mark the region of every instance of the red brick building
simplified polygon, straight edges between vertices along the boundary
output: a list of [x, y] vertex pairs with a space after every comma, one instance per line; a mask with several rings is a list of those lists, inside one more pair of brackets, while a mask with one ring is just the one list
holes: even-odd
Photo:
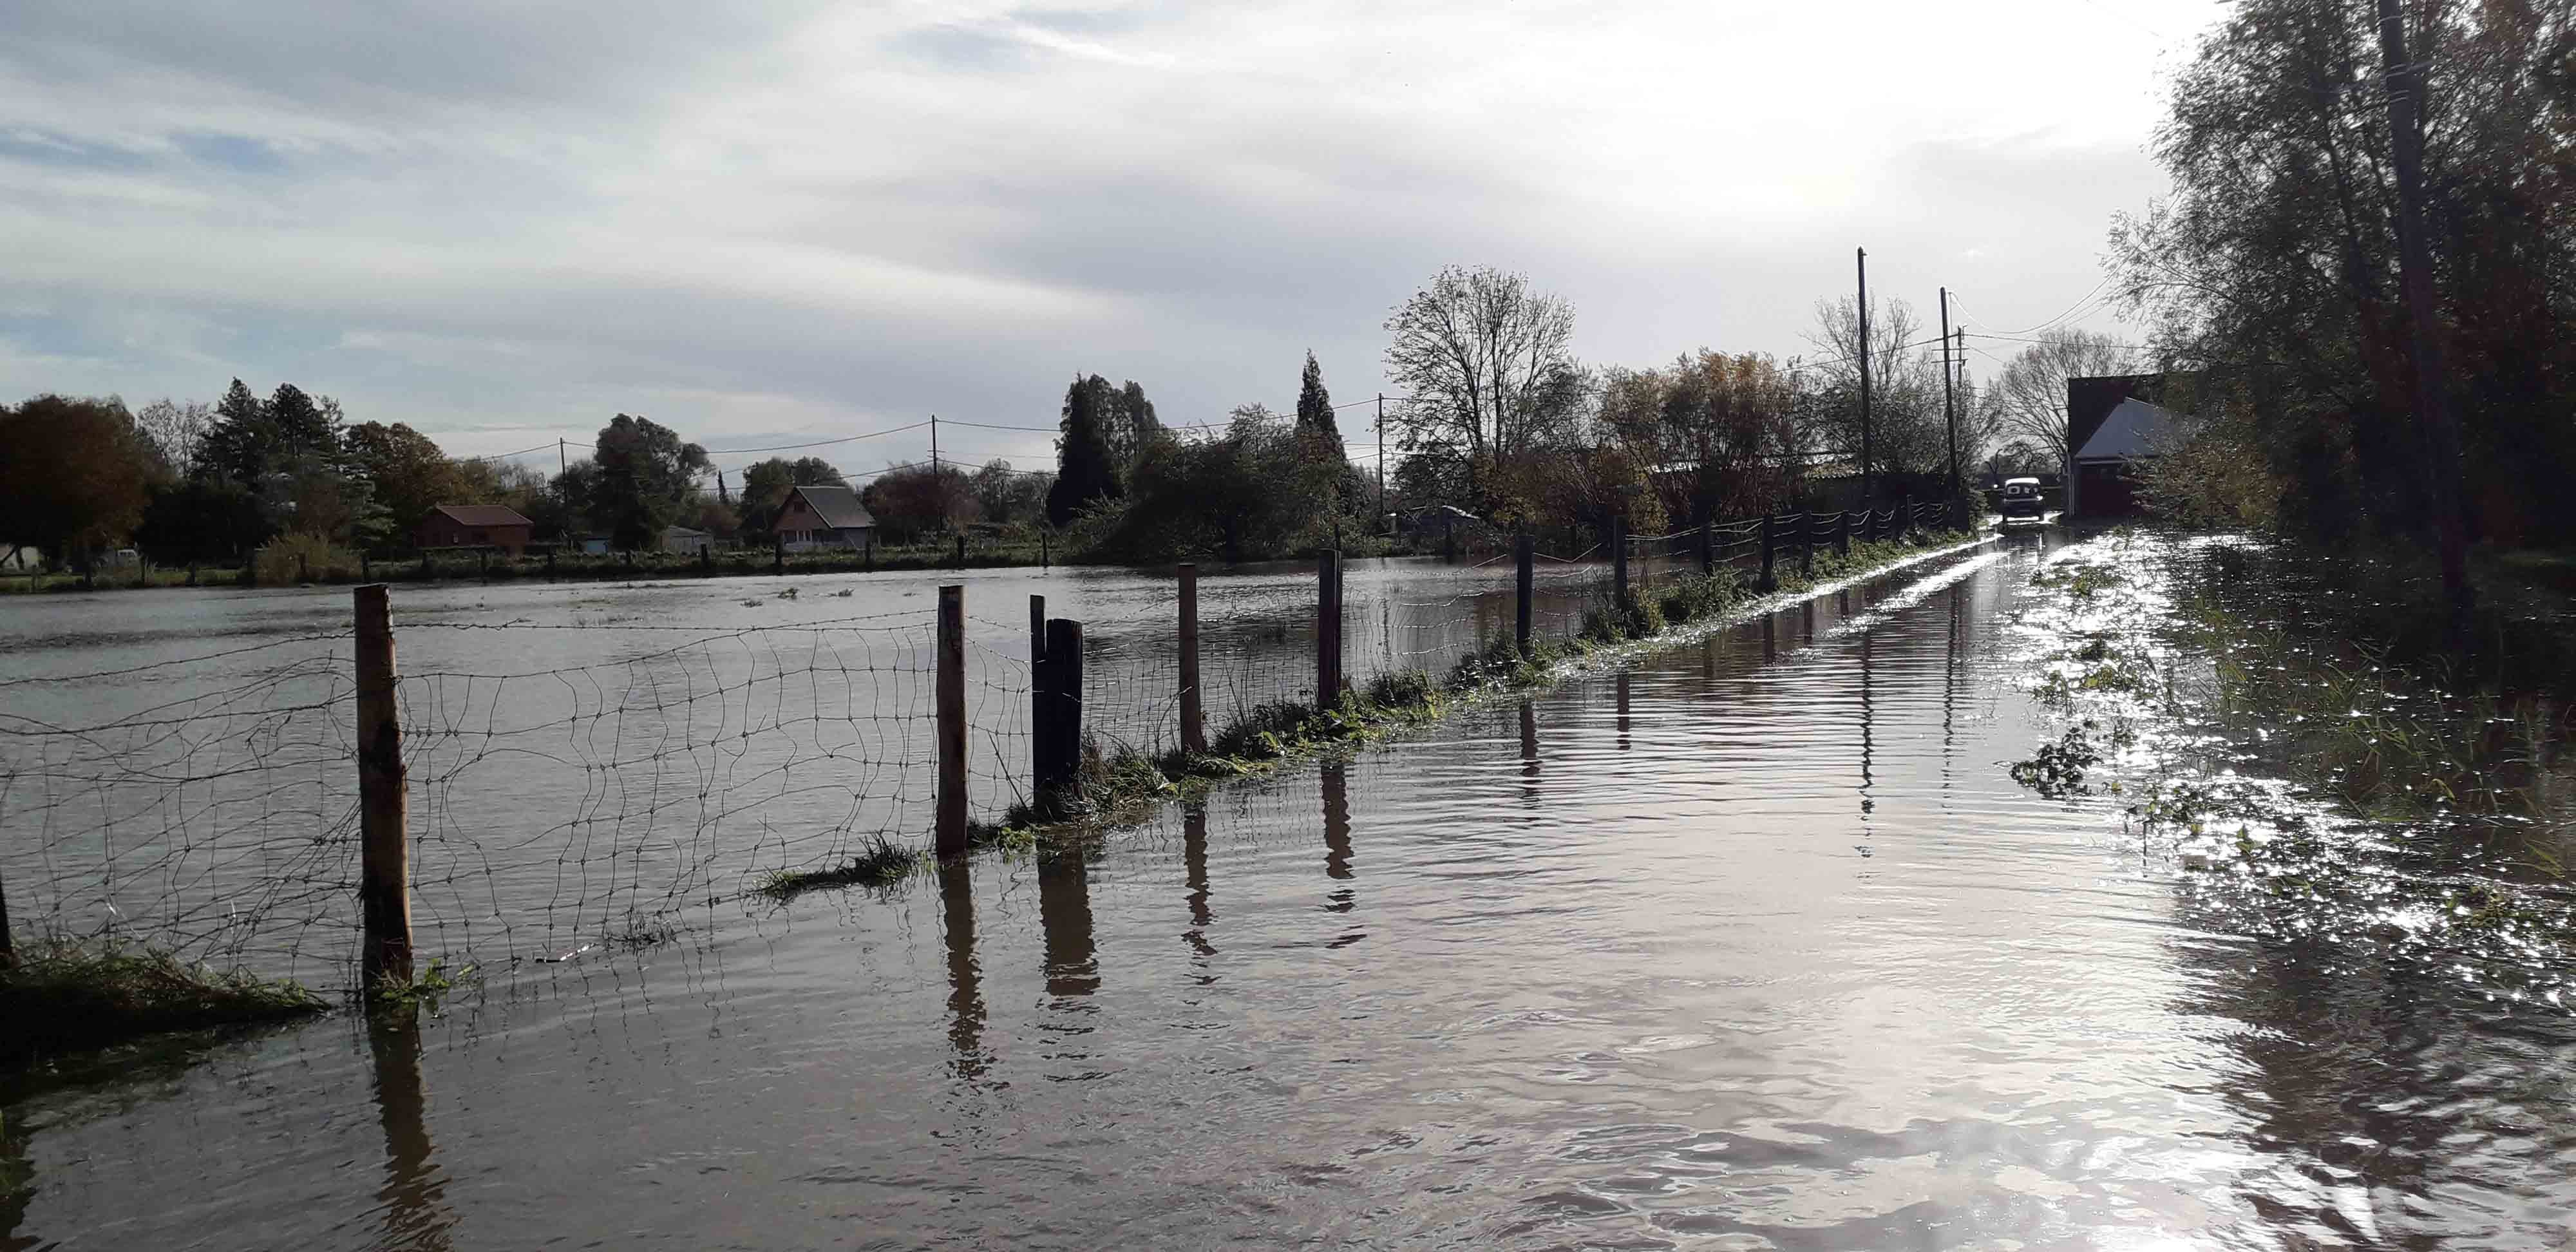
[[435, 506], [429, 515], [414, 530], [415, 545], [423, 549], [473, 547], [498, 549], [513, 557], [521, 555], [531, 540], [533, 522], [508, 507], [496, 505], [441, 505]]

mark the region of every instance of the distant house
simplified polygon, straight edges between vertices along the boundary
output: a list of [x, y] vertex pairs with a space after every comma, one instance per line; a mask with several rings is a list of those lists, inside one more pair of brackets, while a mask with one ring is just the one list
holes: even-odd
[[2139, 511], [2136, 487], [2139, 464], [2160, 454], [2189, 418], [2160, 404], [2173, 380], [2163, 373], [2068, 379], [2068, 415], [2067, 514], [2074, 519], [2131, 516]]
[[710, 532], [672, 524], [664, 529], [662, 539], [662, 548], [664, 552], [696, 555], [702, 548], [712, 546], [714, 541]]
[[860, 503], [856, 492], [845, 486], [800, 486], [791, 489], [772, 527], [786, 551], [803, 551], [834, 548], [863, 549], [871, 542], [876, 524], [871, 514]]
[[414, 530], [415, 545], [422, 549], [471, 547], [498, 549], [514, 557], [522, 554], [530, 542], [533, 522], [504, 505], [451, 505], [443, 504], [435, 506]]

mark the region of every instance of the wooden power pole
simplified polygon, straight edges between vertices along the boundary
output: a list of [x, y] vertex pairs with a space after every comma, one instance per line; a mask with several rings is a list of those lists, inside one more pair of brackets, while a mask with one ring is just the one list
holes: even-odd
[[1942, 328], [1945, 421], [1948, 433], [1948, 454], [1950, 493], [1955, 499], [1961, 492], [1957, 423], [1953, 390], [1953, 375], [1948, 308], [1947, 290], [1944, 286], [1940, 291], [1940, 313]]
[[1861, 484], [1861, 508], [1872, 507], [1872, 475], [1873, 445], [1868, 304], [1866, 288], [1866, 248], [1856, 248], [1858, 275], [1858, 349], [1860, 392], [1861, 440], [1860, 470]]

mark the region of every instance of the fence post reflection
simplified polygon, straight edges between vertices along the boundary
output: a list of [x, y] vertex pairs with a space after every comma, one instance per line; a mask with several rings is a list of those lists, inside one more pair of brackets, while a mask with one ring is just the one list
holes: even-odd
[[1037, 863], [1041, 928], [1043, 933], [1047, 993], [1060, 997], [1087, 996], [1099, 987], [1091, 907], [1088, 896], [1087, 871], [1083, 850], [1075, 846], [1042, 853]]
[[1533, 701], [1525, 699], [1519, 705], [1520, 754], [1522, 759], [1523, 797], [1525, 804], [1535, 805], [1538, 798], [1538, 787], [1541, 771]]
[[369, 1043], [374, 1071], [374, 1094], [385, 1140], [385, 1182], [376, 1194], [384, 1206], [379, 1247], [386, 1249], [444, 1249], [451, 1246], [448, 1234], [456, 1219], [443, 1202], [444, 1177], [432, 1158], [434, 1147], [425, 1122], [426, 1092], [421, 1070], [416, 1007], [384, 1012], [369, 1021]]
[[[1346, 787], [1346, 764], [1339, 761], [1326, 761], [1319, 770], [1326, 855], [1325, 866], [1328, 879], [1347, 881], [1353, 879], [1351, 830]], [[1347, 912], [1354, 908], [1355, 894], [1346, 887], [1331, 893], [1328, 911]]]
[[0, 1252], [25, 1252], [43, 1245], [41, 1241], [18, 1233], [25, 1223], [27, 1209], [34, 1194], [34, 1168], [29, 1150], [30, 1132], [23, 1119], [23, 1113], [13, 1117], [6, 1108], [0, 1108]]
[[1215, 956], [1217, 951], [1205, 938], [1213, 922], [1207, 858], [1207, 813], [1203, 804], [1190, 804], [1183, 810], [1184, 863], [1192, 928], [1184, 933], [1184, 938], [1200, 957]]
[[980, 993], [980, 967], [975, 950], [974, 904], [968, 858], [950, 858], [939, 863], [938, 873], [949, 982], [950, 1041], [953, 1049], [952, 1071], [958, 1078], [971, 1080], [985, 1073], [989, 1060], [981, 1045], [981, 1034], [988, 1014]]

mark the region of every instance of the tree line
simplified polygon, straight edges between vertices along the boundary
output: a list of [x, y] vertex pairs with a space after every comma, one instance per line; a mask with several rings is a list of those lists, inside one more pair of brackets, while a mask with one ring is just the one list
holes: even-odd
[[[2576, 13], [2563, 4], [2396, 5], [2385, 0], [2245, 0], [2208, 34], [2178, 77], [2153, 149], [2172, 179], [2172, 196], [2143, 213], [2119, 216], [2110, 233], [2111, 290], [2143, 325], [2150, 354], [2185, 380], [2200, 429], [2151, 485], [2175, 513], [2211, 521], [2272, 527], [2321, 544], [2420, 543], [2450, 527], [2494, 545], [2558, 544], [2576, 523], [2576, 332]], [[2410, 283], [2430, 288], [2421, 312], [2410, 310]]]
[[[587, 454], [554, 475], [503, 460], [450, 457], [433, 440], [404, 423], [350, 422], [337, 400], [284, 383], [264, 398], [237, 378], [215, 403], [159, 400], [131, 410], [117, 397], [36, 396], [17, 406], [0, 405], [0, 557], [21, 559], [32, 548], [51, 568], [89, 571], [110, 551], [130, 546], [160, 564], [230, 563], [284, 538], [320, 554], [401, 551], [437, 505], [499, 504], [528, 517], [537, 540], [570, 544], [595, 536], [619, 551], [658, 548], [674, 524], [705, 531], [719, 544], [769, 545], [778, 513], [794, 486], [849, 486], [841, 471], [820, 457], [769, 458], [742, 468], [737, 486], [715, 469], [705, 448], [646, 418], [619, 413], [599, 430]], [[1023, 529], [1041, 524], [1049, 475], [1027, 473], [999, 459], [970, 472], [954, 465], [895, 467], [868, 480], [859, 494], [888, 542], [903, 543], [972, 524]]]

